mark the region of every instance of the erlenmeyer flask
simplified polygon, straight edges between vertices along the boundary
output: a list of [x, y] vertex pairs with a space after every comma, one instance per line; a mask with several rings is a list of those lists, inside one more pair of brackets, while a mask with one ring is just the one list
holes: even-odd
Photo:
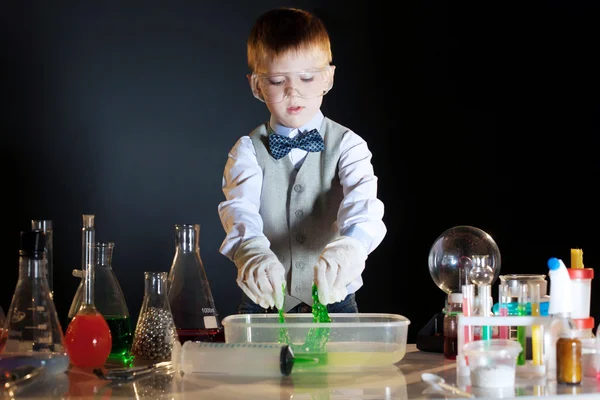
[[144, 296], [135, 331], [132, 348], [132, 353], [135, 357], [136, 363], [139, 359], [151, 361], [166, 361], [171, 360], [173, 348], [179, 344], [167, 295], [167, 272], [144, 272], [145, 283]]
[[[94, 259], [95, 266], [94, 279], [94, 304], [97, 310], [102, 314], [108, 325], [111, 331], [112, 343], [110, 357], [117, 357], [128, 358], [131, 347], [133, 333], [127, 305], [120, 285], [112, 268], [112, 258], [114, 250], [114, 242], [109, 242], [105, 243], [99, 242], [95, 244]], [[72, 303], [72, 308], [77, 310], [81, 307], [82, 295], [82, 291], [78, 291]], [[73, 318], [69, 316], [69, 322]]]
[[47, 280], [45, 252], [45, 234], [40, 230], [34, 230], [29, 232], [21, 232], [21, 242], [19, 254], [19, 277], [4, 324], [4, 333], [0, 341], [0, 352], [16, 352], [20, 353], [35, 352], [48, 352], [65, 353], [65, 343], [63, 333], [51, 295]]
[[175, 241], [176, 247], [175, 254], [169, 274], [169, 288], [168, 293], [170, 306], [181, 345], [187, 340], [200, 341], [209, 341], [224, 342], [224, 333], [218, 317], [210, 287], [200, 255], [199, 244], [200, 224], [187, 224], [185, 225], [175, 225]]
[[53, 225], [51, 220], [31, 220], [31, 230], [40, 230], [45, 233], [46, 241], [46, 255], [47, 277], [51, 295], [54, 296], [53, 283]]

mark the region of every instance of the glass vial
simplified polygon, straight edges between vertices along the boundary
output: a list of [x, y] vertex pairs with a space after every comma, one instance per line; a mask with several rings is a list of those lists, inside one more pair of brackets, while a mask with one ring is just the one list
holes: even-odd
[[178, 345], [177, 335], [167, 295], [167, 278], [168, 276], [166, 272], [144, 272], [145, 281], [144, 292], [144, 296], [135, 331], [132, 348], [132, 354], [138, 362], [138, 359], [152, 361], [170, 361], [174, 347]]
[[458, 315], [462, 313], [462, 293], [450, 293], [448, 296], [448, 302], [447, 306], [444, 310], [443, 329], [443, 339], [444, 337], [443, 353], [445, 358], [451, 360], [455, 360], [457, 355], [458, 346], [457, 339], [458, 319]]
[[169, 284], [168, 297], [179, 339], [182, 345], [186, 340], [224, 342], [224, 332], [220, 323], [208, 279], [200, 255], [199, 246], [200, 224], [188, 224], [186, 225], [175, 225], [175, 255], [169, 273]]
[[558, 340], [556, 346], [557, 378], [557, 382], [560, 383], [575, 385], [581, 383], [582, 377], [582, 345], [579, 339], [571, 335], [567, 336], [561, 336]]
[[49, 285], [51, 295], [54, 296], [53, 283], [53, 225], [51, 220], [31, 220], [31, 230], [39, 230], [45, 233], [46, 241], [46, 264], [48, 285]]
[[20, 353], [39, 352], [52, 352], [64, 354], [65, 350], [65, 342], [62, 328], [60, 324], [47, 280], [47, 275], [45, 253], [46, 248], [45, 235], [42, 230], [35, 230], [28, 232], [21, 232], [21, 241], [19, 255], [19, 276], [4, 325], [4, 333], [0, 341], [0, 352], [16, 352]]

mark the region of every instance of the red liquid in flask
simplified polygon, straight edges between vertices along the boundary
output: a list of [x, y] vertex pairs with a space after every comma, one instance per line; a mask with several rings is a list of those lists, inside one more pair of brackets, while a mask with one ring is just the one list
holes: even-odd
[[222, 327], [221, 328], [203, 329], [178, 329], [177, 334], [179, 338], [180, 343], [182, 344], [187, 341], [216, 342], [223, 343], [225, 342], [224, 331]]
[[67, 352], [73, 365], [84, 368], [98, 368], [104, 365], [110, 353], [112, 345], [112, 339], [109, 327], [102, 315], [96, 311], [91, 313], [77, 313], [67, 328], [65, 339]]

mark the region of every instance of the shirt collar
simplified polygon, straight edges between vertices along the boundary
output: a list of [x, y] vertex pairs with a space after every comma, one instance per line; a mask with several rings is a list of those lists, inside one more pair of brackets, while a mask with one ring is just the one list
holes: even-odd
[[284, 136], [289, 137], [294, 137], [300, 132], [304, 133], [313, 129], [320, 129], [324, 119], [324, 115], [322, 114], [321, 110], [318, 110], [314, 117], [306, 124], [298, 128], [292, 128], [281, 125], [277, 123], [273, 115], [271, 116], [269, 124], [274, 133]]

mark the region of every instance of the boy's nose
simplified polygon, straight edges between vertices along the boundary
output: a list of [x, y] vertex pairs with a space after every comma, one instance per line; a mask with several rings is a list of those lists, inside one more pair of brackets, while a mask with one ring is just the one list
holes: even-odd
[[294, 96], [298, 97], [302, 97], [302, 96], [298, 90], [294, 87], [288, 87], [286, 90], [285, 94], [286, 98], [292, 97]]

